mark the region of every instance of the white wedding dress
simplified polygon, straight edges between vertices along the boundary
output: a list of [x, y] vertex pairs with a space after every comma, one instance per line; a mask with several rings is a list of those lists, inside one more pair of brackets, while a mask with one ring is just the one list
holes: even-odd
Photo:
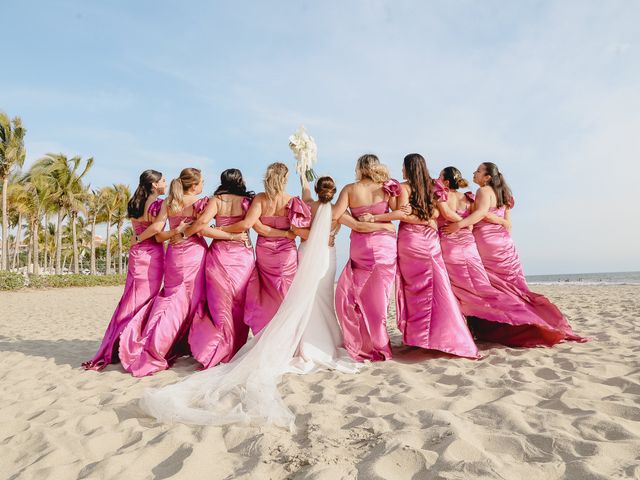
[[147, 390], [140, 404], [144, 410], [161, 421], [195, 424], [221, 425], [233, 423], [258, 424], [275, 424], [295, 431], [295, 417], [279, 395], [278, 386], [284, 373], [309, 373], [321, 368], [333, 369], [347, 373], [356, 373], [362, 365], [352, 360], [342, 347], [342, 337], [334, 310], [335, 249], [328, 244], [332, 220], [331, 205], [327, 203], [318, 207], [307, 241], [301, 245], [297, 272], [286, 297], [274, 317], [258, 335], [247, 342], [231, 362], [198, 372], [177, 383], [158, 389]]

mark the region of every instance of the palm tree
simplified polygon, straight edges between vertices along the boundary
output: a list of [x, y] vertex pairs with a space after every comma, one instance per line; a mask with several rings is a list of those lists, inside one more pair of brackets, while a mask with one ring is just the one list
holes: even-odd
[[22, 231], [23, 219], [29, 215], [30, 200], [29, 195], [24, 183], [20, 181], [20, 174], [13, 174], [7, 183], [7, 198], [9, 206], [9, 217], [15, 216], [16, 220], [15, 224], [16, 228], [15, 244], [13, 254], [13, 259], [11, 263], [11, 269], [19, 268], [19, 254], [22, 243]]
[[48, 179], [42, 169], [32, 167], [22, 180], [25, 186], [29, 199], [29, 204], [28, 213], [30, 230], [33, 240], [32, 246], [33, 250], [33, 273], [38, 276], [40, 272], [39, 249], [39, 229], [41, 220], [44, 214], [45, 222], [45, 235], [44, 259], [43, 263], [46, 270], [47, 256], [47, 249], [46, 247], [48, 234], [46, 226], [47, 224], [47, 210], [51, 208], [51, 201], [52, 193]]
[[0, 270], [7, 270], [8, 266], [8, 225], [7, 210], [8, 176], [15, 167], [21, 167], [24, 163], [26, 155], [24, 145], [24, 137], [27, 131], [23, 127], [20, 117], [14, 117], [11, 121], [5, 112], [0, 111], [0, 179], [2, 182], [2, 229]]
[[99, 189], [97, 190], [93, 190], [89, 195], [87, 201], [87, 211], [88, 221], [91, 226], [90, 259], [90, 266], [91, 274], [94, 275], [97, 273], [96, 268], [96, 247], [95, 243], [96, 231], [96, 223], [103, 223], [105, 201], [107, 193], [106, 189]]
[[[61, 257], [62, 251], [62, 220], [69, 213], [71, 217], [72, 232], [75, 232], [75, 222], [77, 215], [81, 208], [81, 203], [86, 190], [81, 181], [93, 164], [93, 158], [87, 159], [84, 169], [78, 174], [82, 159], [79, 155], [69, 159], [63, 154], [47, 154], [44, 158], [40, 159], [34, 167], [43, 170], [44, 174], [48, 176], [53, 194], [52, 199], [57, 207], [56, 249], [55, 268], [56, 274], [62, 273]], [[74, 238], [74, 270], [77, 266], [77, 246]]]
[[127, 206], [130, 193], [128, 186], [121, 184], [114, 184], [113, 187], [116, 198], [114, 214], [113, 220], [117, 227], [118, 253], [118, 274], [122, 274], [123, 267], [122, 231], [124, 223], [128, 217]]
[[110, 232], [110, 228], [113, 223], [114, 215], [118, 205], [118, 196], [114, 187], [110, 186], [111, 187], [104, 187], [104, 217], [106, 221], [107, 228], [106, 235], [106, 248], [105, 271], [107, 275], [111, 273], [111, 256], [112, 252], [111, 243], [112, 240]]

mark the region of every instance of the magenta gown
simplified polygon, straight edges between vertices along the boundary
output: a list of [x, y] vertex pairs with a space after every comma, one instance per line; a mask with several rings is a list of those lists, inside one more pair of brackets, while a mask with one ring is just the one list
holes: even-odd
[[[129, 252], [127, 276], [124, 291], [108, 326], [99, 349], [92, 359], [82, 364], [85, 369], [101, 370], [111, 363], [119, 362], [118, 349], [120, 336], [124, 328], [139, 311], [147, 311], [153, 300], [160, 290], [162, 283], [164, 268], [164, 246], [151, 238], [131, 247]], [[132, 220], [132, 226], [136, 234], [141, 234], [152, 222]], [[153, 217], [158, 216], [163, 200], [159, 199], [150, 204], [148, 211], [149, 215]]]
[[[563, 340], [565, 336], [562, 332], [552, 329], [538, 316], [528, 304], [519, 297], [499, 290], [492, 285], [482, 262], [472, 230], [465, 228], [451, 235], [441, 234], [441, 248], [454, 292], [459, 301], [463, 314], [470, 317], [469, 322], [477, 339], [501, 343], [505, 345], [517, 347], [551, 346]], [[435, 191], [438, 201], [447, 202], [449, 190], [436, 180]], [[470, 213], [470, 208], [455, 210], [458, 215], [465, 219]], [[471, 191], [464, 194], [471, 205], [475, 199]], [[438, 222], [440, 229], [449, 223], [440, 215]]]
[[[473, 227], [473, 233], [482, 262], [491, 284], [495, 289], [514, 296], [527, 304], [528, 309], [538, 317], [537, 329], [523, 329], [519, 334], [519, 341], [522, 345], [526, 345], [528, 336], [534, 334], [538, 335], [542, 332], [546, 335], [551, 332], [543, 344], [547, 345], [557, 343], [563, 340], [569, 340], [582, 342], [588, 340], [574, 334], [567, 320], [558, 308], [544, 296], [533, 292], [529, 290], [515, 246], [510, 234], [503, 226], [482, 220]], [[509, 340], [509, 331], [493, 323], [482, 320], [474, 320], [474, 330], [479, 337], [487, 340], [506, 344]], [[490, 212], [502, 217], [505, 215], [506, 206], [498, 208], [491, 208]], [[533, 346], [539, 338], [534, 337], [531, 341]]]
[[[381, 361], [393, 358], [386, 325], [387, 313], [392, 286], [396, 273], [396, 258], [397, 252], [396, 235], [389, 231], [379, 231], [368, 233], [352, 231], [350, 237], [350, 257], [338, 280], [335, 296], [336, 313], [343, 332], [345, 348], [354, 360], [362, 360]], [[381, 214], [389, 212], [388, 199], [371, 205], [351, 208], [351, 215], [356, 218], [366, 213]], [[397, 181], [389, 180], [382, 185], [385, 193], [390, 196], [398, 196], [401, 187]]]
[[397, 245], [398, 251], [398, 272], [396, 276], [396, 311], [398, 328], [402, 332], [404, 344], [445, 352], [459, 356], [471, 358], [479, 358], [478, 350], [475, 344], [452, 288], [442, 255], [438, 232], [428, 225], [420, 225], [400, 222]]
[[[248, 283], [255, 264], [253, 249], [240, 242], [224, 240], [213, 240], [206, 255], [205, 271], [206, 283], [206, 294], [210, 317], [203, 316], [194, 318], [189, 334], [189, 343], [193, 356], [207, 369], [221, 362], [228, 362], [247, 341], [249, 329], [244, 322], [244, 310]], [[242, 201], [243, 214], [238, 216], [215, 216], [217, 226], [229, 225], [241, 221], [244, 217], [251, 203], [249, 197]]]
[[[207, 308], [205, 286], [205, 258], [208, 245], [202, 237], [192, 236], [179, 244], [169, 245], [165, 257], [164, 286], [153, 302], [149, 310], [139, 312], [125, 328], [122, 334], [119, 353], [124, 368], [137, 377], [149, 375], [168, 368], [179, 357], [189, 353], [187, 335], [193, 320], [209, 316]], [[203, 211], [209, 198], [204, 196], [193, 204], [194, 217]], [[170, 228], [176, 228], [187, 216], [169, 216]]]
[[[292, 282], [297, 270], [297, 250], [295, 240], [281, 237], [268, 237], [258, 236], [256, 244], [256, 262], [248, 284], [244, 313], [244, 321], [251, 329], [254, 335], [261, 331], [274, 316], [283, 300]], [[264, 225], [281, 230], [289, 230], [291, 225], [303, 228], [309, 227], [311, 220], [311, 210], [299, 197], [292, 197], [288, 203], [286, 216], [263, 216], [259, 219]]]

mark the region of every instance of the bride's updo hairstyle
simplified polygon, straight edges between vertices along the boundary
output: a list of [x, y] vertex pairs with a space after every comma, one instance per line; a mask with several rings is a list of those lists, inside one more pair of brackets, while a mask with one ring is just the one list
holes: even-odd
[[376, 183], [382, 183], [390, 179], [387, 167], [381, 164], [377, 156], [373, 154], [365, 154], [358, 158], [356, 166], [358, 180], [365, 179], [369, 179]]
[[139, 184], [133, 195], [128, 202], [128, 217], [134, 219], [142, 217], [144, 214], [145, 205], [148, 198], [153, 192], [153, 183], [159, 182], [162, 178], [162, 173], [151, 169], [143, 171], [139, 178]]
[[329, 176], [322, 176], [317, 179], [315, 186], [315, 192], [317, 193], [320, 203], [329, 203], [333, 198], [336, 192], [336, 186], [334, 180]]
[[271, 200], [275, 199], [276, 196], [283, 193], [287, 182], [288, 168], [284, 163], [276, 162], [269, 165], [267, 168], [264, 179], [264, 186], [267, 197]]
[[481, 164], [485, 167], [485, 176], [491, 177], [486, 184], [487, 185], [491, 186], [497, 198], [497, 209], [505, 205], [511, 207], [513, 204], [513, 195], [503, 176], [499, 171], [496, 164], [489, 162], [485, 162]]
[[442, 173], [444, 180], [448, 181], [448, 185], [451, 190], [456, 190], [460, 188], [466, 188], [469, 184], [467, 180], [463, 178], [461, 173], [456, 167], [450, 166], [443, 169]]
[[167, 210], [169, 215], [178, 213], [182, 210], [184, 194], [195, 185], [199, 184], [202, 178], [200, 170], [195, 168], [184, 168], [181, 172], [179, 177], [171, 181], [169, 193], [166, 200], [167, 204]]
[[253, 198], [256, 194], [252, 191], [247, 191], [245, 182], [241, 172], [239, 169], [232, 168], [223, 171], [220, 176], [220, 185], [214, 193], [214, 195], [229, 194], [248, 197], [249, 198]]
[[405, 155], [403, 163], [406, 178], [411, 190], [409, 202], [413, 209], [413, 213], [421, 220], [429, 220], [433, 215], [434, 211], [433, 192], [432, 181], [424, 157], [416, 153]]

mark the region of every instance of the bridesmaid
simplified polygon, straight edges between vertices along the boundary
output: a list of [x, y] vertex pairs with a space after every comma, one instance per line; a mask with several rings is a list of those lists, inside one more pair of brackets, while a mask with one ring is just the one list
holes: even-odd
[[[396, 274], [396, 239], [394, 233], [387, 231], [379, 231], [367, 233], [352, 231], [350, 238], [350, 258], [339, 278], [336, 290], [336, 312], [343, 331], [345, 347], [354, 360], [362, 361], [367, 360], [380, 361], [392, 358], [389, 336], [386, 329], [387, 312], [392, 285]], [[398, 182], [390, 179], [387, 168], [380, 164], [378, 157], [372, 154], [365, 154], [358, 159], [356, 169], [357, 182], [344, 186], [334, 208], [334, 219], [340, 218], [348, 207], [355, 218], [368, 213], [384, 213], [406, 202], [395, 197], [405, 194]]]
[[276, 162], [268, 166], [264, 180], [265, 192], [257, 194], [243, 220], [230, 225], [222, 226], [223, 231], [234, 233], [242, 232], [253, 227], [258, 234], [256, 246], [256, 263], [249, 281], [244, 311], [244, 321], [251, 329], [254, 335], [258, 334], [270, 321], [280, 306], [294, 278], [297, 268], [297, 261], [296, 235], [290, 230], [291, 226], [306, 227], [310, 225], [311, 213], [309, 208], [299, 197], [295, 197], [285, 192], [288, 176], [288, 169], [285, 164]]
[[[514, 204], [512, 193], [495, 164], [488, 162], [480, 164], [474, 174], [473, 181], [481, 187], [477, 191], [473, 212], [464, 219], [444, 227], [444, 233], [453, 234], [466, 227], [474, 225], [473, 233], [481, 259], [491, 284], [502, 292], [514, 295], [527, 303], [529, 308], [544, 322], [545, 329], [554, 332], [556, 338], [560, 335], [563, 340], [584, 341], [587, 340], [574, 334], [567, 320], [557, 307], [545, 297], [529, 290], [512, 238], [507, 228], [510, 210]], [[479, 320], [474, 328], [478, 335], [489, 340], [504, 341], [504, 331], [487, 322]], [[501, 218], [500, 223], [492, 223], [484, 219], [490, 212]], [[557, 343], [554, 338], [545, 339], [546, 344]], [[526, 336], [519, 341], [527, 342]]]
[[[207, 245], [204, 239], [194, 236], [181, 243], [168, 246], [165, 258], [164, 287], [155, 299], [149, 311], [137, 314], [122, 332], [120, 347], [120, 357], [124, 368], [136, 377], [149, 375], [168, 368], [179, 357], [189, 353], [187, 334], [193, 319], [208, 316], [205, 291], [204, 263]], [[169, 193], [155, 222], [140, 235], [136, 236], [136, 241], [142, 241], [161, 232], [167, 217], [172, 230], [160, 233], [162, 240], [168, 239], [177, 234], [183, 234], [187, 225], [200, 215], [206, 206], [208, 197], [201, 198], [197, 196], [202, 192], [203, 182], [200, 170], [193, 168], [185, 168], [177, 179], [172, 180]]]
[[[134, 315], [142, 310], [146, 310], [161, 288], [164, 268], [164, 250], [162, 245], [151, 238], [131, 247], [129, 254], [127, 277], [123, 295], [112, 317], [98, 351], [92, 359], [82, 364], [84, 368], [98, 371], [104, 369], [108, 364], [118, 362], [118, 349], [121, 332]], [[145, 170], [140, 176], [138, 187], [128, 203], [128, 215], [135, 233], [140, 234], [148, 227], [159, 213], [162, 203], [158, 196], [165, 194], [165, 180], [160, 172], [153, 170]]]
[[[214, 238], [207, 252], [205, 262], [206, 294], [210, 317], [197, 317], [192, 324], [189, 334], [189, 343], [193, 356], [206, 368], [212, 367], [221, 362], [228, 362], [247, 341], [249, 328], [244, 322], [244, 311], [248, 282], [255, 265], [253, 250], [246, 234], [230, 234], [207, 226], [214, 217], [218, 227], [233, 224], [244, 219], [254, 196], [253, 192], [247, 190], [241, 171], [237, 169], [226, 169], [220, 176], [220, 185], [210, 198], [206, 208], [194, 223], [184, 231], [186, 237], [197, 234]], [[215, 239], [219, 234], [231, 235], [231, 239]]]
[[416, 153], [405, 156], [403, 164], [403, 177], [407, 180], [401, 185], [410, 202], [411, 216], [400, 210], [385, 214], [369, 215], [366, 220], [375, 221], [401, 220], [397, 239], [398, 259], [398, 273], [396, 277], [396, 311], [398, 327], [402, 333], [405, 344], [444, 352], [468, 358], [480, 358], [475, 344], [452, 288], [443, 258], [435, 220], [439, 216], [433, 196], [432, 183], [424, 157]]

